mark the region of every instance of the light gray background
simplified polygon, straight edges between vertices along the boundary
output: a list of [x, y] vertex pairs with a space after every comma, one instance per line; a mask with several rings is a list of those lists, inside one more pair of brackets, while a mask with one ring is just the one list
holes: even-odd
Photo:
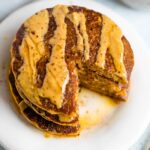
[[[149, 46], [150, 42], [150, 8], [146, 10], [142, 9], [142, 8], [139, 10], [132, 9], [128, 7], [122, 3], [118, 0], [95, 0], [105, 5], [110, 8], [121, 16], [128, 20], [133, 27], [142, 38], [146, 45]], [[35, 0], [0, 0], [0, 21], [2, 21], [9, 13], [26, 4], [30, 2], [37, 1]], [[133, 146], [130, 150], [148, 150], [148, 147], [150, 147], [150, 124], [140, 138]], [[0, 150], [4, 150], [3, 149], [0, 145]]]

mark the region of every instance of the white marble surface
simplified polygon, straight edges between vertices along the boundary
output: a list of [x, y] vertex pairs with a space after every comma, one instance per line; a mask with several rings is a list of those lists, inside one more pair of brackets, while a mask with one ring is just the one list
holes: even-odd
[[[100, 2], [108, 7], [109, 7], [114, 11], [118, 13], [118, 14], [122, 16], [127, 20], [128, 20], [133, 27], [138, 33], [141, 37], [147, 46], [149, 46], [150, 44], [150, 10], [138, 10], [132, 9], [128, 7], [123, 4], [118, 0], [94, 0]], [[0, 21], [1, 21], [11, 12], [15, 10], [21, 6], [26, 4], [30, 2], [37, 1], [35, 0], [0, 0]], [[150, 147], [150, 125], [145, 131], [138, 141], [133, 146], [130, 150], [148, 150], [148, 147]], [[4, 150], [1, 147], [0, 145], [0, 150]], [[111, 149], [113, 150], [113, 148]]]

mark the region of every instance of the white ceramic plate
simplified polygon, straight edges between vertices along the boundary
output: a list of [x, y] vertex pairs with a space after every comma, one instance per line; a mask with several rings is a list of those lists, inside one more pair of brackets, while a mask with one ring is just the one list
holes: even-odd
[[[92, 1], [78, 0], [79, 1], [71, 0], [51, 0], [47, 1], [41, 1], [33, 3], [22, 8], [12, 14], [0, 24], [0, 141], [3, 146], [8, 149], [17, 150], [29, 150], [33, 149], [40, 150], [46, 150], [50, 149], [61, 150], [59, 149], [70, 150], [68, 149], [77, 150], [81, 149], [90, 150], [127, 150], [140, 136], [144, 130], [147, 126], [150, 120], [150, 71], [149, 67], [150, 61], [150, 55], [140, 38], [136, 34], [127, 22], [122, 18], [113, 12], [102, 5], [98, 3]], [[37, 130], [29, 125], [20, 118], [15, 112], [11, 102], [6, 81], [7, 73], [7, 66], [9, 59], [9, 51], [10, 45], [15, 34], [17, 30], [23, 21], [34, 13], [44, 8], [51, 7], [55, 5], [55, 4], [62, 4], [77, 5], [84, 6], [91, 9], [101, 12], [112, 18], [122, 29], [125, 35], [130, 42], [134, 51], [135, 57], [135, 64], [134, 69], [132, 74], [130, 94], [129, 97], [129, 102], [121, 106], [117, 111], [110, 121], [102, 127], [99, 127], [91, 131], [81, 134], [81, 136], [77, 138], [46, 138]]]

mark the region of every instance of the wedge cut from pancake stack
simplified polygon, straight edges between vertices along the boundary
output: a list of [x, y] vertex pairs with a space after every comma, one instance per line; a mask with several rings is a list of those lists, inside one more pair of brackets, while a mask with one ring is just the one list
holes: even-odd
[[51, 134], [58, 135], [72, 136], [79, 135], [80, 131], [80, 126], [78, 109], [78, 91], [81, 86], [102, 94], [112, 97], [118, 100], [125, 100], [127, 99], [130, 77], [134, 62], [133, 53], [129, 43], [122, 33], [120, 29], [111, 19], [100, 13], [82, 7], [74, 6], [57, 5], [55, 7], [43, 10], [37, 13], [24, 22], [17, 33], [11, 49], [11, 62], [9, 76], [9, 80], [10, 90], [14, 100], [23, 116], [32, 124], [38, 128], [43, 130]]

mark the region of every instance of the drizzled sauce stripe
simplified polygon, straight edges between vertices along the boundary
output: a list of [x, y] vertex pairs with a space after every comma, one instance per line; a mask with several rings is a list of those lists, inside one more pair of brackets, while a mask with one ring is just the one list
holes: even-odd
[[38, 62], [37, 60], [36, 67], [37, 71], [37, 75], [36, 84], [38, 88], [41, 88], [43, 84], [44, 79], [46, 74], [46, 64], [50, 61], [50, 57], [52, 52], [52, 47], [49, 43], [50, 37], [51, 39], [54, 35], [54, 30], [55, 32], [57, 25], [56, 27], [56, 23], [54, 17], [49, 14], [50, 15], [49, 18], [49, 23], [47, 32], [44, 37], [44, 41], [43, 41], [45, 45], [45, 56], [42, 56]]
[[73, 22], [76, 32], [77, 36], [77, 51], [81, 51], [79, 52], [83, 53], [83, 55], [86, 62], [89, 58], [90, 49], [89, 46], [89, 42], [86, 26], [86, 18], [84, 14], [85, 13], [80, 13], [74, 12], [72, 13], [68, 15], [67, 14], [67, 18], [71, 19], [69, 20]]
[[101, 68], [105, 69], [105, 63], [106, 53], [109, 48], [109, 52], [113, 59], [116, 70], [116, 72], [115, 74], [122, 78], [125, 82], [127, 82], [126, 71], [123, 61], [123, 57], [124, 49], [123, 44], [121, 39], [122, 37], [122, 33], [120, 29], [114, 22], [104, 15], [103, 16], [103, 25], [101, 37], [100, 43], [100, 47], [98, 51], [96, 65], [100, 67]]

